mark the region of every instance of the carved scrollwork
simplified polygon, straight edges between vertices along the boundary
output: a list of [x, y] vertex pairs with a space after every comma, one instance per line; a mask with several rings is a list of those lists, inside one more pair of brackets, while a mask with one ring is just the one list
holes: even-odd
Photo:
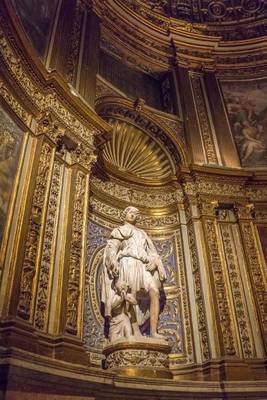
[[45, 198], [48, 187], [48, 179], [52, 157], [52, 148], [48, 143], [44, 142], [42, 146], [36, 181], [35, 186], [32, 203], [31, 214], [28, 227], [28, 231], [26, 237], [25, 252], [24, 256], [20, 286], [19, 299], [17, 311], [19, 316], [28, 320], [31, 318], [31, 311], [33, 296], [33, 280], [34, 282], [37, 267], [36, 263], [42, 222], [41, 221], [45, 203]]
[[214, 220], [206, 220], [204, 224], [205, 228], [206, 238], [209, 252], [210, 264], [211, 272], [213, 276], [213, 281], [214, 285], [220, 323], [222, 334], [222, 338], [224, 350], [225, 354], [230, 355], [235, 355], [236, 351], [233, 333], [233, 329], [228, 298], [226, 290], [226, 286], [217, 240], [216, 228]]
[[201, 344], [203, 357], [204, 360], [208, 360], [210, 357], [210, 352], [208, 334], [204, 302], [203, 297], [199, 263], [197, 252], [196, 242], [193, 223], [191, 220], [188, 224], [188, 232], [189, 246], [191, 258], [192, 267], [193, 271], [194, 285], [196, 304], [197, 308], [198, 328], [201, 340]]
[[82, 171], [78, 171], [75, 180], [75, 192], [73, 204], [72, 233], [71, 243], [70, 248], [69, 269], [68, 279], [67, 296], [66, 319], [66, 331], [71, 334], [77, 335], [78, 331], [79, 307], [80, 309], [81, 281], [81, 263], [82, 257], [83, 229], [85, 209], [85, 202], [86, 184], [87, 176]]
[[108, 368], [113, 369], [124, 367], [133, 367], [164, 368], [168, 368], [169, 363], [168, 359], [168, 355], [160, 352], [148, 350], [120, 350], [108, 355], [106, 362]]
[[234, 240], [231, 229], [231, 225], [225, 223], [220, 225], [225, 252], [226, 259], [228, 267], [229, 279], [232, 291], [232, 295], [233, 297], [240, 336], [241, 343], [243, 352], [245, 358], [252, 358], [255, 356], [252, 345], [251, 339], [251, 335], [249, 325], [249, 318], [246, 306], [244, 295], [242, 288], [242, 284], [238, 265], [237, 256], [234, 247]]
[[183, 198], [182, 190], [173, 190], [173, 188], [167, 188], [163, 191], [147, 189], [142, 191], [138, 188], [134, 188], [114, 182], [114, 180], [104, 181], [96, 177], [92, 177], [91, 186], [93, 191], [100, 191], [109, 195], [117, 199], [122, 200], [126, 202], [133, 202], [137, 205], [145, 207], [149, 204], [151, 208], [165, 207], [175, 203], [182, 202]]
[[39, 330], [45, 330], [48, 318], [49, 302], [49, 286], [53, 269], [53, 258], [55, 249], [56, 233], [57, 220], [59, 211], [60, 192], [63, 170], [63, 165], [56, 158], [54, 165], [52, 175], [51, 186], [49, 195], [46, 221], [42, 247], [42, 254], [40, 264], [40, 268], [35, 310], [35, 325]]
[[205, 150], [207, 158], [207, 162], [214, 164], [218, 163], [218, 158], [217, 160], [216, 152], [212, 135], [210, 123], [208, 117], [207, 109], [203, 93], [203, 90], [201, 86], [201, 77], [195, 74], [191, 74], [191, 82], [194, 95], [195, 102], [201, 131]]
[[265, 279], [261, 268], [261, 264], [260, 257], [258, 252], [256, 243], [256, 239], [254, 235], [254, 227], [252, 222], [248, 221], [240, 221], [240, 227], [243, 239], [245, 251], [248, 263], [248, 268], [255, 296], [255, 300], [258, 306], [259, 313], [261, 325], [263, 330], [263, 336], [266, 342], [267, 334], [267, 311], [266, 307], [267, 301], [267, 293], [265, 285]]
[[4, 99], [6, 102], [19, 118], [27, 125], [30, 123], [30, 116], [28, 113], [19, 102], [18, 102], [2, 80], [0, 78], [0, 94]]
[[[141, 227], [146, 227], [152, 229], [157, 227], [166, 226], [164, 227], [172, 226], [176, 226], [179, 222], [179, 216], [178, 212], [173, 214], [164, 216], [140, 216], [140, 220], [139, 223]], [[112, 218], [119, 222], [121, 217], [122, 210], [109, 205], [102, 202], [94, 197], [91, 201], [91, 206], [94, 212], [98, 213], [108, 219]]]

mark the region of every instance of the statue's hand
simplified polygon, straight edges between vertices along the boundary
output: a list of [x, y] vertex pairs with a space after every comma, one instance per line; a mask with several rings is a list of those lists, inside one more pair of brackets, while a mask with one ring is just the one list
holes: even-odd
[[156, 260], [153, 260], [149, 262], [146, 266], [146, 270], [151, 272], [155, 270], [156, 268], [157, 270], [157, 265], [155, 261]]
[[127, 295], [126, 293], [125, 300], [129, 302], [130, 304], [135, 305], [137, 304], [137, 302], [135, 298], [132, 294], [128, 293]]
[[113, 263], [111, 265], [111, 272], [113, 276], [114, 277], [118, 277], [119, 273], [119, 265], [117, 261], [113, 261]]

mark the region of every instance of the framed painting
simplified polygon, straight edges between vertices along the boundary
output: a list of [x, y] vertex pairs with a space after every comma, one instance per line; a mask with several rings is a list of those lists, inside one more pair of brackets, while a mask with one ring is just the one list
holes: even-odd
[[13, 121], [4, 110], [0, 106], [0, 245], [1, 245], [7, 217], [9, 204], [12, 192], [13, 186], [17, 170], [19, 156], [23, 139], [23, 132]]
[[267, 166], [267, 79], [260, 79], [258, 80], [228, 81], [220, 81], [223, 96], [233, 137], [237, 148], [242, 166], [247, 167]]

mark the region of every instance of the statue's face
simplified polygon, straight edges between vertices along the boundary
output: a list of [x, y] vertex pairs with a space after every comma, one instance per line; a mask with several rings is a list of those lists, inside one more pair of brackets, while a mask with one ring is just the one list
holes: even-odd
[[120, 283], [119, 281], [116, 285], [116, 288], [119, 294], [124, 291], [126, 291], [128, 286], [127, 286], [126, 282], [122, 281]]
[[125, 220], [130, 223], [135, 224], [138, 219], [139, 215], [139, 212], [133, 209], [134, 210], [129, 210], [126, 215]]

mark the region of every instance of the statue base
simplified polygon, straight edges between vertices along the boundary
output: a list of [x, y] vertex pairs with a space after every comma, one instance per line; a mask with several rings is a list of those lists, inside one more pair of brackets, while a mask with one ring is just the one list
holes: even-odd
[[168, 356], [171, 350], [171, 346], [163, 340], [154, 339], [147, 337], [140, 339], [131, 341], [119, 340], [109, 344], [103, 350], [106, 360], [105, 364], [106, 368], [115, 373], [121, 375], [132, 377], [157, 378], [172, 379], [172, 375], [169, 369], [169, 361]]

